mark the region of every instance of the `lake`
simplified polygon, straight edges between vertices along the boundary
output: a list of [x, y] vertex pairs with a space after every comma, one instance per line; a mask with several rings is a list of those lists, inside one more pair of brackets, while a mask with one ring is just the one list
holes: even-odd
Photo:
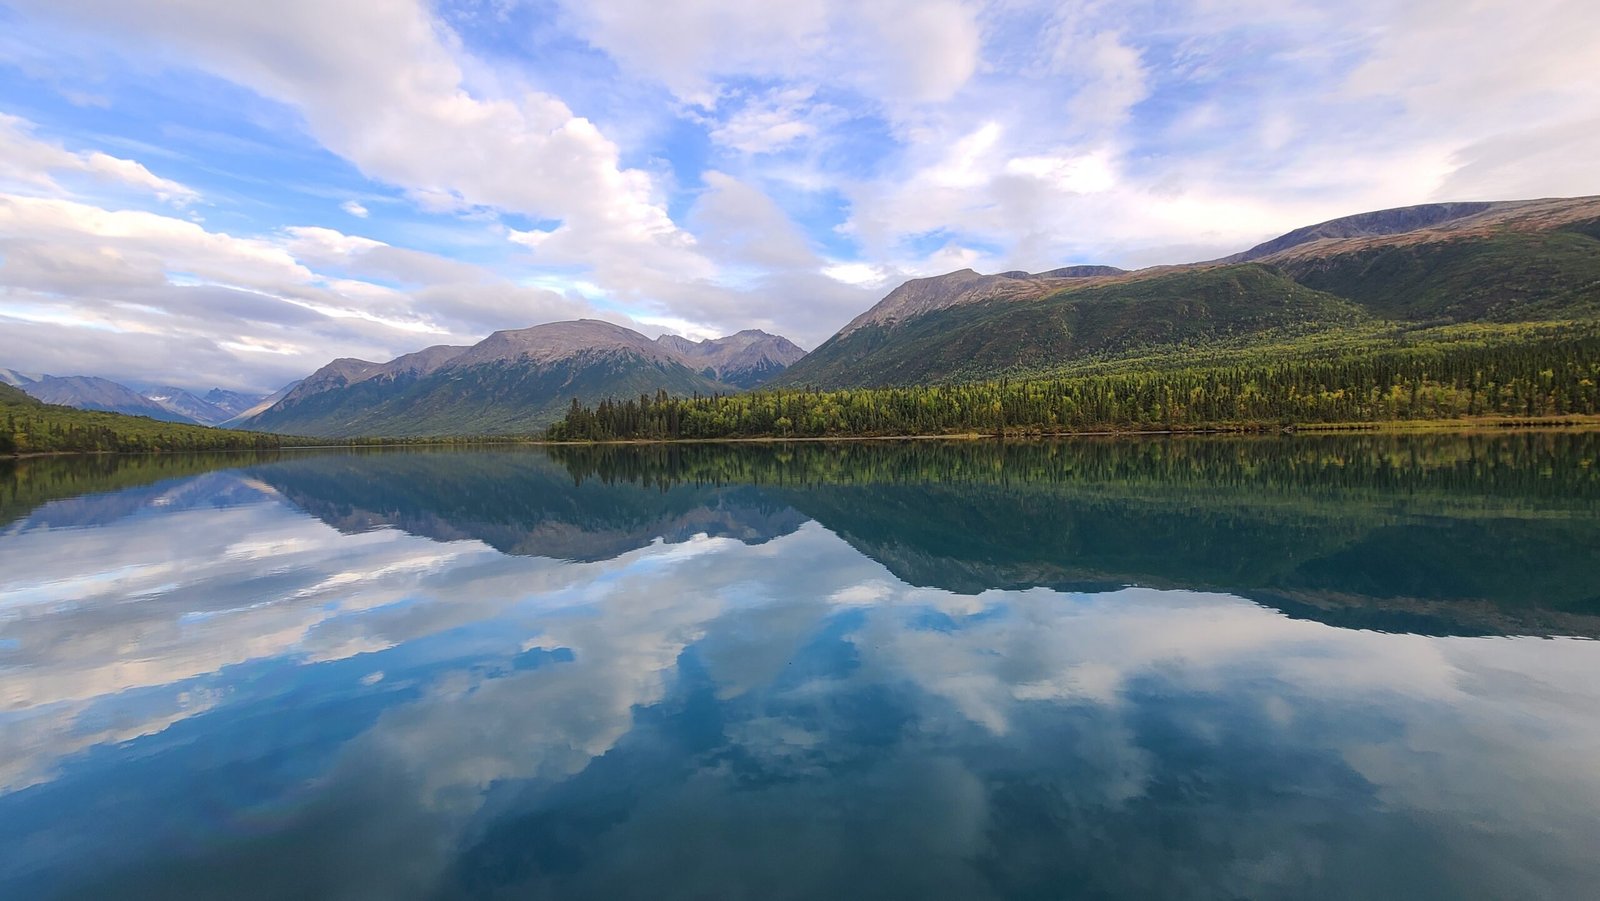
[[458, 450], [24, 460], [0, 472], [0, 898], [1327, 898], [1595, 898], [1600, 864], [1600, 434], [1508, 431], [1504, 434], [1115, 439], [1048, 443], [939, 442]]

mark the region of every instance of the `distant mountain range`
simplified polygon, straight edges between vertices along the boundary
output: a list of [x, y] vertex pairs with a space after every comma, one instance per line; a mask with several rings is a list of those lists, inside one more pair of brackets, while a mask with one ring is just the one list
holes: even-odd
[[1243, 348], [1339, 330], [1418, 327], [1465, 322], [1555, 322], [1600, 317], [1600, 197], [1433, 204], [1349, 216], [1295, 230], [1238, 254], [1209, 262], [1130, 270], [1091, 265], [985, 275], [969, 269], [903, 283], [809, 354], [785, 338], [753, 330], [702, 342], [666, 334], [656, 340], [614, 324], [586, 319], [497, 332], [473, 346], [433, 346], [384, 363], [342, 358], [265, 398], [214, 390], [201, 397], [173, 387], [140, 392], [101, 378], [33, 376], [0, 369], [0, 381], [48, 402], [188, 422], [320, 437], [530, 433], [559, 418], [574, 398], [585, 404], [665, 391], [674, 395], [728, 393], [765, 386], [835, 388], [925, 384], [1057, 373], [1074, 366], [1181, 360], [1196, 349]]
[[1126, 272], [1106, 267], [1079, 267], [1032, 274], [1018, 271], [986, 276], [970, 270], [906, 282], [774, 380], [773, 385], [833, 388], [926, 384], [1047, 373], [1074, 364], [1178, 353], [1206, 346], [1309, 334], [1354, 325], [1558, 321], [1600, 315], [1600, 197], [1510, 202], [1436, 204], [1361, 214], [1299, 229], [1241, 253], [1212, 262]]
[[144, 393], [117, 382], [92, 376], [61, 376], [28, 374], [9, 369], [0, 369], [0, 382], [18, 389], [42, 402], [90, 410], [113, 412], [171, 422], [218, 426], [259, 401], [260, 397], [217, 388], [210, 391], [202, 398], [180, 388], [160, 387]]
[[343, 357], [266, 397], [214, 389], [202, 396], [166, 385], [142, 392], [108, 379], [84, 376], [57, 377], [0, 369], [0, 383], [47, 403], [169, 421], [321, 437], [528, 433], [556, 420], [574, 397], [585, 403], [646, 393], [730, 393], [757, 387], [803, 356], [805, 352], [786, 338], [750, 329], [726, 337], [696, 341], [669, 334], [653, 341], [633, 330], [590, 319], [497, 332], [474, 346], [437, 345], [382, 363]]
[[804, 356], [804, 351], [786, 338], [751, 329], [726, 337], [695, 342], [677, 335], [663, 335], [655, 342], [707, 378], [726, 385], [746, 389], [758, 387]]
[[788, 339], [753, 330], [698, 343], [672, 335], [652, 340], [633, 330], [602, 321], [579, 320], [497, 332], [472, 347], [438, 345], [382, 363], [347, 358], [336, 360], [304, 379], [270, 406], [233, 424], [243, 428], [322, 437], [529, 433], [559, 418], [574, 398], [584, 403], [666, 391], [672, 394], [727, 393], [758, 386], [805, 354]]

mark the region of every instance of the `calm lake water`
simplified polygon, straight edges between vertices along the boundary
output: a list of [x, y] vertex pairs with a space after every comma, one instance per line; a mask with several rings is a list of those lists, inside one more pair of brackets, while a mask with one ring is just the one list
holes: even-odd
[[0, 473], [0, 898], [34, 898], [1328, 898], [1595, 898], [1600, 891], [1600, 539], [1600, 435], [1519, 433], [1477, 437], [1305, 437], [1123, 441], [569, 449], [26, 461]]

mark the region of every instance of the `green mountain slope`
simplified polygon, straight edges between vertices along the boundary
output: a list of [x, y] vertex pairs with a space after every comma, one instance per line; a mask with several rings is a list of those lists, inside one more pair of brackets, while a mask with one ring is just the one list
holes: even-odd
[[286, 400], [249, 421], [249, 428], [301, 433], [322, 437], [366, 435], [398, 436], [522, 434], [534, 432], [561, 417], [574, 396], [587, 404], [611, 397], [635, 397], [664, 389], [673, 394], [716, 393], [731, 390], [674, 362], [618, 351], [591, 351], [552, 362], [495, 361], [474, 366], [445, 369], [421, 376], [359, 382], [337, 390], [314, 394], [297, 401]]
[[733, 393], [736, 384], [755, 383], [804, 353], [785, 339], [751, 329], [723, 339], [694, 342], [668, 335], [654, 341], [630, 329], [598, 320], [578, 320], [496, 332], [471, 347], [438, 346], [381, 363], [350, 359], [335, 360], [284, 394], [278, 401], [243, 422], [243, 427], [325, 437], [385, 436], [512, 435], [538, 432], [562, 416], [575, 398], [585, 404], [667, 392], [677, 395]]
[[1359, 307], [1336, 296], [1308, 288], [1262, 265], [1247, 264], [1169, 271], [1152, 276], [1070, 288], [1037, 300], [999, 300], [948, 307], [895, 324], [868, 324], [829, 340], [774, 381], [775, 386], [868, 387], [962, 381], [1051, 371], [1066, 362], [1109, 358], [1163, 348], [1198, 346], [1253, 335], [1302, 333], [1358, 324], [1368, 318]]
[[0, 383], [0, 404], [27, 406], [39, 406], [43, 403], [38, 401], [19, 389]]
[[301, 441], [280, 435], [228, 430], [157, 420], [150, 418], [43, 403], [10, 386], [0, 385], [0, 456], [58, 452], [133, 452], [190, 450], [225, 450], [273, 448]]
[[1578, 231], [1514, 232], [1469, 237], [1460, 240], [1382, 245], [1329, 256], [1291, 258], [1275, 263], [1277, 268], [1303, 285], [1349, 299], [1378, 317], [1411, 321], [1534, 321], [1578, 318], [1600, 314], [1600, 240]]
[[1098, 364], [1207, 353], [1224, 346], [1238, 350], [1295, 337], [1375, 334], [1387, 329], [1464, 323], [1588, 322], [1600, 315], [1600, 197], [1441, 204], [1366, 213], [1305, 227], [1221, 261], [1064, 281], [1019, 272], [988, 276], [967, 270], [905, 283], [771, 383], [778, 387], [856, 388], [967, 382], [994, 378], [1050, 375]]

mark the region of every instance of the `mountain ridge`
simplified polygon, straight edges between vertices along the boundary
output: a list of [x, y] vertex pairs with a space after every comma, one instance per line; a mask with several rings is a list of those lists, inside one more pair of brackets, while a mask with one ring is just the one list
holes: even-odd
[[718, 380], [724, 373], [757, 385], [766, 373], [782, 371], [784, 356], [798, 357], [799, 349], [786, 339], [754, 330], [707, 341], [651, 339], [631, 329], [602, 320], [582, 319], [497, 331], [470, 347], [435, 346], [382, 363], [343, 357], [323, 367], [271, 405], [238, 422], [241, 427], [326, 437], [380, 434], [402, 436], [437, 434], [510, 434], [532, 432], [557, 419], [575, 397], [585, 403], [666, 391], [674, 393], [728, 393], [746, 386]]
[[94, 376], [60, 376], [25, 373], [16, 370], [0, 368], [0, 383], [43, 402], [80, 409], [146, 417], [168, 422], [215, 426], [235, 415], [240, 404], [253, 403], [260, 399], [249, 395], [213, 387], [204, 399], [180, 387], [160, 386], [142, 392], [116, 381]]
[[959, 305], [997, 300], [1024, 300], [1037, 298], [1066, 287], [1130, 274], [1127, 270], [1106, 266], [1070, 266], [1033, 274], [1017, 270], [985, 276], [969, 268], [941, 275], [908, 280], [893, 290], [875, 305], [852, 320], [837, 333], [836, 338], [872, 325], [891, 325]]
[[121, 413], [170, 422], [191, 423], [196, 421], [116, 382], [93, 376], [64, 376], [44, 375], [33, 381], [16, 387], [42, 402], [86, 410]]
[[[969, 269], [904, 282], [773, 381], [774, 386], [830, 388], [875, 387], [958, 381], [1048, 372], [1076, 362], [1245, 339], [1254, 334], [1282, 337], [1369, 323], [1417, 323], [1549, 321], [1600, 314], [1600, 196], [1434, 204], [1357, 214], [1299, 228], [1240, 253], [1209, 262], [1158, 266], [1131, 272], [1084, 266], [1032, 274], [1015, 271], [986, 276]], [[1051, 278], [1062, 271], [1076, 272], [1076, 278]]]
[[1210, 261], [1135, 269], [1089, 264], [985, 274], [969, 269], [904, 281], [809, 354], [786, 338], [754, 329], [700, 342], [672, 334], [653, 339], [614, 323], [587, 318], [498, 331], [471, 346], [435, 345], [382, 362], [342, 356], [264, 399], [214, 388], [203, 397], [170, 385], [142, 392], [103, 378], [35, 375], [0, 368], [0, 381], [49, 402], [163, 419], [288, 432], [309, 421], [316, 436], [441, 434], [440, 428], [496, 433], [529, 431], [555, 418], [573, 397], [587, 403], [665, 390], [676, 394], [733, 392], [769, 385], [835, 388], [944, 383], [1060, 372], [1063, 366], [1183, 353], [1224, 343], [1234, 347], [1352, 327], [1417, 327], [1456, 323], [1550, 322], [1600, 317], [1600, 196], [1448, 202], [1357, 213], [1298, 228], [1235, 254]]
[[805, 351], [788, 339], [756, 329], [746, 329], [725, 337], [695, 341], [677, 335], [665, 334], [656, 339], [656, 343], [677, 354], [687, 365], [724, 384], [746, 389], [756, 387], [784, 370], [805, 355]]

